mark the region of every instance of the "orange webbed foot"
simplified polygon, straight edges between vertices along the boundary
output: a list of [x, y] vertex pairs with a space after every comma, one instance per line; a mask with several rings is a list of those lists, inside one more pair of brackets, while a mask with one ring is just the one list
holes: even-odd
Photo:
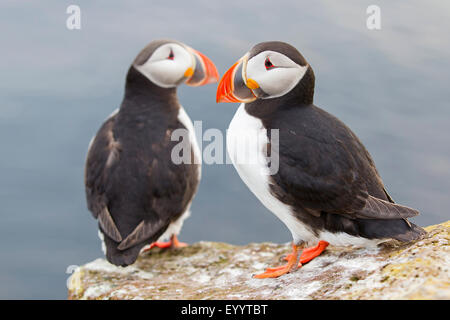
[[316, 247], [307, 248], [302, 251], [299, 258], [299, 249], [297, 245], [293, 245], [293, 249], [292, 253], [283, 258], [289, 262], [285, 265], [273, 268], [267, 268], [265, 272], [254, 276], [254, 277], [259, 279], [268, 278], [275, 278], [290, 272], [295, 269], [302, 267], [303, 264], [305, 264], [321, 254], [325, 250], [329, 243], [325, 241], [319, 241]]
[[156, 242], [152, 243], [149, 247], [143, 250], [143, 252], [147, 252], [156, 247], [163, 249], [174, 248], [181, 248], [186, 247], [189, 245], [187, 243], [181, 242], [178, 239], [176, 235], [171, 236], [171, 240], [167, 242]]
[[173, 235], [171, 241], [171, 248], [181, 248], [186, 247], [189, 245], [186, 243], [182, 242], [181, 243], [178, 239], [176, 235]]
[[298, 263], [298, 246], [293, 244], [293, 250], [291, 254], [287, 264], [276, 268], [268, 268], [265, 272], [260, 274], [254, 275], [254, 278], [262, 279], [267, 278], [276, 278], [282, 275], [286, 274], [290, 272], [295, 268]]
[[[301, 254], [299, 262], [299, 267], [304, 264], [312, 260], [321, 254], [326, 248], [329, 244], [328, 242], [322, 240], [318, 242], [317, 246], [304, 249]], [[284, 258], [284, 260], [289, 261], [291, 257], [290, 258], [291, 254], [290, 254]]]

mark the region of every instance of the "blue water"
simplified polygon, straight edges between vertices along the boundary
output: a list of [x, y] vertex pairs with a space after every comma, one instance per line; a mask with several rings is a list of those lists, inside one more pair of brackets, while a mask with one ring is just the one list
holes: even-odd
[[[420, 225], [430, 225], [449, 219], [450, 199], [448, 192], [450, 185], [450, 89], [450, 45], [447, 38], [450, 28], [450, 4], [443, 1], [413, 1], [403, 2], [377, 1], [382, 13], [382, 30], [370, 32], [365, 26], [366, 10], [371, 1], [258, 1], [254, 0], [216, 3], [211, 1], [171, 1], [164, 5], [142, 0], [132, 3], [105, 1], [79, 3], [82, 13], [82, 30], [69, 32], [66, 27], [68, 1], [47, 1], [43, 3], [6, 0], [0, 6], [0, 144], [1, 148], [0, 167], [0, 298], [66, 298], [66, 268], [70, 265], [81, 265], [102, 255], [95, 222], [86, 208], [84, 195], [83, 168], [88, 143], [103, 121], [121, 102], [126, 71], [139, 50], [155, 38], [172, 38], [181, 40], [212, 58], [221, 74], [255, 44], [267, 40], [283, 40], [296, 46], [314, 68], [316, 76], [316, 104], [339, 117], [355, 131], [371, 153], [390, 193], [397, 202], [420, 209], [421, 215], [413, 220]], [[192, 209], [192, 216], [185, 224], [180, 239], [190, 243], [201, 240], [224, 241], [236, 244], [265, 241], [288, 242], [291, 235], [281, 222], [265, 209], [247, 189], [231, 165], [203, 166], [203, 179]], [[226, 129], [238, 105], [215, 103], [215, 85], [200, 88], [180, 87], [179, 97], [192, 119], [203, 121], [203, 128]]]

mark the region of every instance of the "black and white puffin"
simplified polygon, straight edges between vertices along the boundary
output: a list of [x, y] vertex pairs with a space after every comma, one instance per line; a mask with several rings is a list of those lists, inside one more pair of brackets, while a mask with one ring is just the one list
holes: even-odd
[[[198, 86], [219, 81], [219, 77], [216, 67], [206, 56], [182, 43], [170, 40], [158, 40], [150, 43], [139, 53], [127, 73], [124, 97], [121, 106], [103, 124], [89, 146], [85, 169], [85, 183], [88, 208], [98, 221], [100, 237], [103, 241], [103, 247], [108, 261], [119, 266], [126, 266], [134, 263], [143, 247], [151, 243], [160, 247], [180, 247], [186, 245], [178, 241], [177, 236], [185, 219], [189, 216], [189, 209], [200, 180], [201, 170], [201, 155], [196, 141], [192, 121], [178, 101], [176, 89], [179, 84], [185, 83], [191, 86]], [[171, 155], [173, 147], [180, 142], [171, 140], [172, 133], [178, 129], [183, 129], [187, 133], [182, 142], [190, 146], [190, 163], [181, 163], [172, 161]], [[169, 238], [170, 242], [159, 242]]]
[[[273, 41], [257, 44], [225, 73], [218, 86], [217, 102], [242, 102], [229, 126], [227, 134], [227, 149], [234, 166], [241, 178], [258, 199], [288, 227], [293, 236], [293, 251], [286, 258], [287, 264], [277, 268], [270, 268], [255, 278], [278, 277], [291, 271], [321, 254], [329, 244], [364, 246], [373, 245], [391, 238], [406, 242], [419, 238], [425, 231], [406, 219], [418, 215], [418, 211], [395, 203], [387, 192], [370, 155], [358, 138], [343, 122], [313, 104], [315, 77], [311, 67], [297, 49], [286, 43]], [[302, 250], [304, 245], [318, 242], [317, 246]], [[279, 162], [274, 167], [274, 158]], [[277, 133], [279, 139], [273, 139]]]

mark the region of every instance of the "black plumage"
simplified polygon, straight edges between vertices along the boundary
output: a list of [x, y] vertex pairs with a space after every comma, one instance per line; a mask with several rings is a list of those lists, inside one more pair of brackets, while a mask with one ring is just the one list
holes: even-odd
[[271, 177], [270, 189], [273, 195], [282, 202], [290, 206], [297, 219], [309, 226], [318, 235], [320, 231], [341, 232], [370, 239], [392, 238], [403, 241], [414, 240], [426, 232], [421, 228], [411, 223], [406, 219], [418, 215], [417, 210], [396, 204], [388, 194], [372, 159], [369, 153], [355, 134], [340, 120], [313, 104], [315, 77], [312, 69], [300, 53], [290, 45], [280, 42], [266, 42], [255, 46], [249, 53], [250, 58], [266, 50], [276, 51], [284, 54], [301, 66], [308, 66], [306, 73], [297, 85], [288, 93], [280, 97], [269, 99], [258, 99], [245, 105], [247, 113], [260, 119], [267, 130], [270, 142], [270, 129], [279, 129], [279, 146], [269, 146], [270, 152], [279, 152], [279, 171]]
[[[127, 74], [125, 93], [119, 112], [111, 117], [103, 124], [93, 141], [87, 156], [85, 175], [86, 195], [89, 209], [99, 221], [99, 228], [103, 232], [108, 261], [116, 265], [124, 266], [134, 263], [142, 247], [155, 241], [162, 235], [169, 225], [183, 214], [190, 203], [197, 189], [199, 181], [199, 165], [193, 161], [189, 164], [174, 164], [171, 159], [171, 150], [179, 141], [171, 141], [171, 133], [178, 128], [186, 129], [178, 119], [180, 107], [176, 94], [176, 88], [162, 88], [156, 85], [131, 66]], [[143, 53], [148, 56], [148, 52], [144, 50]], [[192, 161], [194, 156], [191, 152]]]

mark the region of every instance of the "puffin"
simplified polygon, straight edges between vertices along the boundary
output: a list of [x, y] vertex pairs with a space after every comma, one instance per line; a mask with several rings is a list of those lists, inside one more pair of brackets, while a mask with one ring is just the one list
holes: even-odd
[[[102, 125], [89, 145], [85, 167], [85, 190], [88, 208], [98, 222], [99, 236], [102, 241], [102, 248], [108, 261], [115, 265], [124, 267], [133, 264], [141, 252], [156, 246], [162, 248], [177, 248], [187, 246], [176, 238], [185, 220], [190, 214], [191, 203], [197, 191], [201, 176], [201, 155], [195, 136], [193, 124], [185, 110], [180, 104], [177, 97], [177, 87], [184, 83], [190, 86], [200, 86], [219, 81], [217, 69], [210, 59], [198, 51], [178, 41], [162, 39], [150, 42], [137, 56], [129, 68], [126, 76], [124, 96], [120, 108], [113, 112]], [[183, 161], [179, 161], [179, 155], [172, 152], [181, 139], [184, 147], [180, 152]]]
[[231, 160], [241, 179], [264, 206], [281, 220], [293, 235], [292, 252], [284, 258], [288, 263], [274, 268], [267, 268], [265, 272], [253, 276], [257, 278], [275, 278], [296, 270], [322, 253], [330, 243], [336, 246], [372, 247], [391, 238], [405, 243], [419, 238], [426, 233], [422, 228], [407, 220], [419, 214], [417, 210], [395, 203], [386, 190], [371, 155], [353, 131], [336, 117], [313, 104], [315, 77], [311, 66], [296, 48], [284, 42], [271, 41], [257, 44], [240, 59], [223, 75], [217, 90], [216, 102], [241, 103], [227, 130], [227, 150]]

